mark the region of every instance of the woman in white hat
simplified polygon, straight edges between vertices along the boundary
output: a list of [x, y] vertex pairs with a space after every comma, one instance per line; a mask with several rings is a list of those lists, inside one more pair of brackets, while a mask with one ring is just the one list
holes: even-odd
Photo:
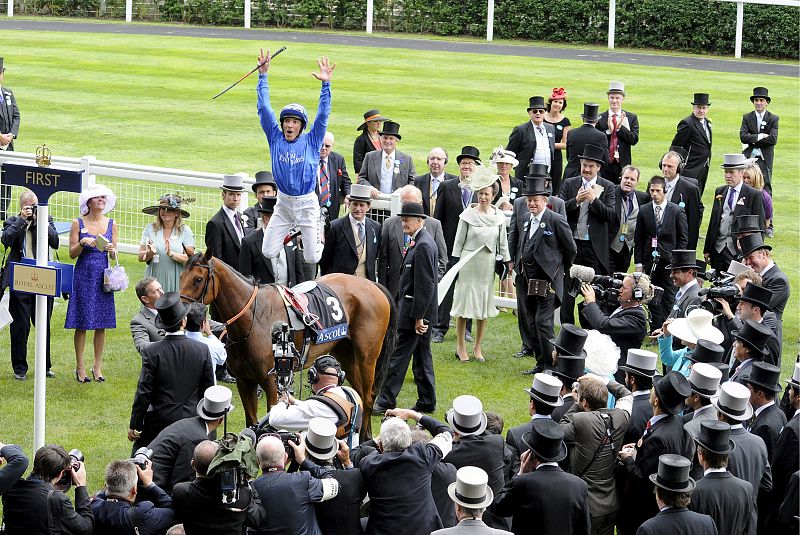
[[[713, 313], [703, 309], [696, 309], [689, 312], [685, 318], [669, 319], [664, 322], [658, 340], [659, 352], [662, 363], [673, 371], [679, 372], [686, 377], [689, 376], [692, 363], [699, 360], [704, 361], [706, 356], [724, 352], [723, 348], [719, 345], [725, 340], [722, 332], [712, 325]], [[679, 339], [685, 347], [673, 351], [672, 342], [673, 336]], [[722, 358], [721, 353], [718, 357], [709, 358], [721, 362]]]
[[[513, 203], [520, 193], [521, 184], [511, 173], [519, 163], [514, 152], [507, 150], [500, 146], [491, 154], [491, 163], [496, 165], [498, 174], [498, 190], [493, 201], [500, 210], [509, 212], [513, 211]], [[512, 299], [516, 299], [514, 280], [506, 270], [505, 263], [497, 261], [495, 265], [495, 271], [500, 277], [500, 296]]]
[[76, 359], [76, 378], [81, 384], [90, 382], [84, 364], [84, 352], [87, 330], [94, 330], [94, 362], [90, 372], [97, 382], [105, 381], [102, 371], [102, 356], [105, 338], [105, 329], [116, 327], [114, 292], [103, 292], [104, 271], [109, 265], [110, 259], [116, 259], [118, 231], [115, 221], [105, 215], [113, 210], [117, 198], [110, 189], [104, 186], [97, 185], [81, 192], [79, 199], [80, 217], [72, 221], [69, 246], [69, 258], [77, 258], [73, 278], [73, 291], [69, 300], [65, 324], [65, 329], [75, 329], [74, 344]]
[[157, 205], [147, 207], [141, 210], [144, 214], [155, 215], [155, 220], [145, 227], [141, 240], [138, 258], [140, 262], [146, 262], [145, 277], [155, 277], [162, 286], [164, 292], [178, 291], [180, 287], [179, 280], [185, 263], [195, 250], [195, 239], [192, 231], [188, 225], [184, 224], [183, 219], [189, 217], [190, 213], [182, 208], [182, 203], [187, 201], [177, 194], [166, 194], [161, 197]]

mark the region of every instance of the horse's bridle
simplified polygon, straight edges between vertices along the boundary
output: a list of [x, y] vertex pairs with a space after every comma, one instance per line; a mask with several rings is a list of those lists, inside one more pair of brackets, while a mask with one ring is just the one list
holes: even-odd
[[[195, 299], [187, 295], [181, 294], [180, 298], [194, 303], [196, 302], [203, 303], [206, 295], [210, 286], [216, 284], [213, 271], [213, 267], [209, 264], [202, 264], [198, 262], [194, 264], [194, 266], [206, 269], [208, 272], [201, 292], [199, 298]], [[255, 302], [259, 288], [258, 285], [255, 285], [251, 295], [244, 307], [235, 315], [222, 323], [227, 327], [239, 319]], [[255, 306], [253, 309], [253, 316], [255, 316]], [[251, 331], [252, 329], [252, 324], [254, 320], [251, 324]]]

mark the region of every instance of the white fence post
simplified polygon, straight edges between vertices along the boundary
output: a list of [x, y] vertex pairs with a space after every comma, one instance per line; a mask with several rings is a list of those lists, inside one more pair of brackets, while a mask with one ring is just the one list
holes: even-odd
[[92, 172], [91, 168], [93, 164], [96, 159], [94, 156], [89, 155], [81, 158], [81, 166], [83, 170], [82, 183], [82, 190], [84, 190], [92, 187], [95, 185], [96, 177]]
[[132, 22], [132, 0], [126, 0], [126, 22]]
[[608, 49], [614, 49], [615, 45], [615, 27], [616, 5], [616, 0], [609, 0], [608, 40]]
[[7, 16], [9, 17], [13, 17], [14, 9], [14, 0], [8, 0], [7, 9]]
[[245, 0], [244, 9], [244, 27], [247, 29], [251, 28], [251, 0]]
[[366, 24], [366, 33], [371, 34], [373, 33], [373, 0], [367, 0]]
[[487, 33], [486, 40], [489, 42], [493, 41], [493, 30], [494, 8], [494, 0], [488, 0], [487, 15]]
[[737, 2], [736, 34], [735, 41], [735, 58], [741, 58], [742, 41], [743, 25], [743, 2]]

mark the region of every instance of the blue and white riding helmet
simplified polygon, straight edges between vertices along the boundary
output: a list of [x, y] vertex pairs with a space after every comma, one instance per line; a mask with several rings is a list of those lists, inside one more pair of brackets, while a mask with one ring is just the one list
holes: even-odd
[[302, 128], [301, 131], [305, 130], [308, 120], [306, 111], [304, 107], [297, 103], [290, 103], [281, 110], [279, 118], [281, 125], [286, 117], [293, 117], [301, 120], [302, 124]]

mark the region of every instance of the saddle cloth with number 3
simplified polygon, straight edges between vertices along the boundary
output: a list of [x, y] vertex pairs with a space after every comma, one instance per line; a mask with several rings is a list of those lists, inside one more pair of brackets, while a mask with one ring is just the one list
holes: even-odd
[[305, 292], [296, 292], [284, 286], [277, 286], [286, 307], [292, 330], [301, 330], [308, 329], [313, 332], [316, 343], [324, 343], [334, 341], [347, 336], [348, 332], [348, 319], [341, 301], [331, 288], [318, 282], [315, 287]]

